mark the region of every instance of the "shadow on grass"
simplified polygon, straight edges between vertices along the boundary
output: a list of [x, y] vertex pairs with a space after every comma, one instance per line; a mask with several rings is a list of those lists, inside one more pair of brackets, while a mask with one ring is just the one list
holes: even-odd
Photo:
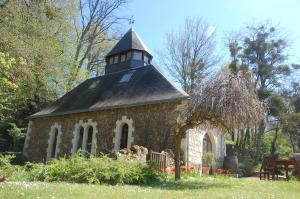
[[[182, 180], [184, 181], [179, 181], [177, 182], [173, 181], [169, 182], [152, 184], [150, 185], [153, 189], [154, 188], [168, 190], [190, 190], [195, 189], [199, 190], [203, 189], [204, 190], [214, 188], [228, 188], [233, 187], [229, 184], [221, 181], [214, 181], [216, 180], [210, 181], [212, 180], [204, 181], [206, 180], [196, 181], [188, 181]], [[150, 186], [149, 185], [144, 185], [144, 187]]]

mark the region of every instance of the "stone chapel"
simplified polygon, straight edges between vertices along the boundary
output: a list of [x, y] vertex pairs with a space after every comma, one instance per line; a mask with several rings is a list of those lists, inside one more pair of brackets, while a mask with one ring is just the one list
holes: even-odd
[[[158, 152], [167, 149], [175, 149], [175, 134], [177, 126], [177, 106], [189, 99], [189, 95], [179, 88], [152, 64], [152, 55], [134, 30], [130, 29], [106, 56], [105, 75], [88, 79], [54, 102], [48, 107], [30, 116], [23, 153], [26, 159], [30, 161], [46, 161], [66, 154], [70, 155], [74, 154], [80, 149], [92, 154], [116, 152], [123, 148], [128, 148], [136, 144]], [[202, 154], [208, 151], [213, 152], [217, 158], [222, 159], [226, 153], [225, 148], [224, 134], [216, 129], [199, 128], [189, 130], [182, 144], [182, 148], [186, 162], [201, 165], [202, 161]]]

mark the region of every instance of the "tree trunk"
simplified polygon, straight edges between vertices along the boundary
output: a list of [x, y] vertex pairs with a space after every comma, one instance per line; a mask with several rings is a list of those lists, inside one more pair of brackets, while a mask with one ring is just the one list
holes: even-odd
[[274, 155], [277, 149], [276, 148], [276, 144], [278, 136], [278, 132], [279, 128], [278, 127], [278, 123], [275, 130], [275, 135], [272, 141], [271, 146], [271, 154]]
[[180, 169], [181, 165], [180, 161], [181, 159], [180, 154], [181, 144], [182, 136], [180, 135], [180, 131], [177, 135], [176, 133], [175, 148], [175, 180], [177, 181], [181, 179], [181, 167]]
[[294, 154], [295, 152], [295, 144], [293, 140], [292, 134], [290, 133], [289, 132], [289, 136], [292, 147], [293, 151]]
[[256, 146], [256, 153], [255, 162], [258, 163], [261, 157], [261, 150], [263, 138], [264, 133], [265, 129], [265, 125], [264, 120], [262, 120], [259, 126], [257, 137]]

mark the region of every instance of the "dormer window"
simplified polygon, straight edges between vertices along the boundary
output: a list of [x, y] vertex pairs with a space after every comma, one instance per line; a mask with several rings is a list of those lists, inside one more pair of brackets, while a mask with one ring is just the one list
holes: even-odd
[[142, 60], [142, 52], [136, 51], [134, 51], [133, 54], [133, 60]]
[[117, 64], [119, 61], [119, 56], [117, 55], [115, 56], [114, 57], [114, 64]]

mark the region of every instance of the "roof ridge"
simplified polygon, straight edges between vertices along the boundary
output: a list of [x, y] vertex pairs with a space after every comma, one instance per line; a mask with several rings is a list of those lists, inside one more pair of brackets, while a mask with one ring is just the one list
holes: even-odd
[[153, 57], [152, 53], [151, 52], [146, 46], [145, 44], [136, 31], [132, 28], [130, 28], [123, 36], [114, 46], [106, 55], [106, 58], [126, 51], [133, 50], [138, 50], [146, 52], [151, 56]]
[[181, 88], [174, 83], [173, 80], [172, 80], [165, 75], [158, 67], [156, 67], [153, 65], [157, 70], [170, 84], [177, 90], [182, 94], [186, 96], [189, 96], [189, 94], [188, 94]]

